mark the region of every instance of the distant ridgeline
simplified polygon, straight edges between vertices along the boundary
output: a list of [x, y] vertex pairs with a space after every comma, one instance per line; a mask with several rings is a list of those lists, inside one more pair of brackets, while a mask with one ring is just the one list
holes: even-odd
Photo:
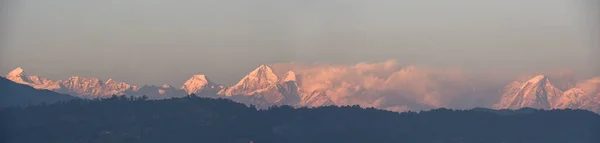
[[[514, 79], [509, 82], [503, 81], [499, 83], [491, 78], [472, 78], [459, 72], [451, 72], [444, 70], [423, 69], [412, 66], [400, 67], [393, 61], [372, 65], [359, 64], [352, 66], [306, 66], [281, 64], [267, 65], [262, 65], [247, 74], [235, 85], [227, 86], [212, 81], [206, 75], [196, 74], [183, 83], [181, 87], [177, 87], [166, 84], [160, 86], [150, 85], [139, 86], [111, 79], [103, 80], [98, 78], [73, 76], [63, 80], [53, 80], [38, 76], [27, 75], [23, 69], [17, 68], [7, 74], [1, 84], [20, 84], [43, 90], [47, 90], [86, 99], [103, 98], [108, 98], [112, 95], [148, 96], [149, 99], [166, 99], [176, 97], [184, 97], [191, 94], [195, 94], [201, 97], [214, 97], [231, 99], [240, 103], [251, 104], [263, 108], [275, 105], [288, 105], [298, 107], [316, 107], [334, 105], [358, 105], [399, 112], [412, 110], [416, 111], [440, 108], [467, 109], [475, 107], [488, 107], [496, 109], [518, 109], [526, 107], [531, 107], [541, 109], [584, 109], [600, 113], [600, 76], [580, 79], [571, 74], [547, 75], [527, 75]], [[4, 103], [21, 105], [43, 101], [54, 102], [65, 98], [60, 96], [42, 96], [30, 95], [8, 88], [18, 95], [5, 98], [15, 101], [0, 100]], [[1, 93], [6, 91], [0, 89], [0, 98], [4, 98]], [[387, 71], [380, 71], [374, 69], [383, 69]], [[21, 98], [20, 94], [27, 97]], [[51, 100], [39, 100], [45, 98]]]
[[289, 106], [272, 107], [266, 110], [258, 110], [253, 106], [249, 106], [224, 99], [215, 99], [195, 97], [189, 97], [160, 100], [149, 100], [120, 96], [106, 99], [88, 100], [79, 99], [47, 105], [38, 105], [21, 108], [13, 107], [0, 109], [0, 143], [45, 143], [100, 142], [189, 143], [207, 142], [214, 143], [227, 143], [231, 142], [250, 143], [355, 143], [386, 143], [390, 142], [427, 143], [574, 143], [600, 143], [600, 115], [586, 110], [540, 110], [529, 108], [518, 110], [496, 110], [480, 108], [464, 110], [437, 109], [428, 111], [399, 113], [370, 108], [363, 108], [356, 106], [328, 106], [313, 108], [293, 108]]

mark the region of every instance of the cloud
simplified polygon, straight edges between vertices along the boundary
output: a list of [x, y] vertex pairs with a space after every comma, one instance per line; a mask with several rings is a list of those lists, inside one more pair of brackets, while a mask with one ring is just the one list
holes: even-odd
[[389, 60], [384, 62], [378, 63], [359, 63], [353, 66], [352, 68], [353, 68], [359, 73], [365, 75], [370, 75], [375, 76], [381, 78], [385, 78], [391, 74], [399, 69], [400, 67], [397, 61], [395, 60]]
[[[476, 107], [489, 107], [498, 102], [504, 90], [503, 88], [512, 82], [526, 80], [538, 74], [543, 74], [551, 77], [552, 84], [558, 87], [567, 88], [575, 87], [573, 72], [566, 70], [524, 73], [525, 76], [508, 76], [501, 71], [467, 71], [457, 68], [436, 68], [420, 66], [411, 66], [401, 65], [395, 60], [386, 60], [388, 61], [369, 63], [363, 62], [352, 65], [317, 63], [312, 64], [300, 63], [280, 63], [271, 65], [277, 74], [281, 75], [288, 71], [294, 71], [297, 75], [299, 86], [304, 92], [323, 91], [334, 102], [338, 105], [359, 105], [365, 107], [372, 107], [396, 111], [417, 110], [423, 110], [442, 107], [464, 109]], [[576, 87], [593, 94], [600, 94], [600, 77], [583, 82], [579, 82]]]
[[450, 106], [449, 101], [461, 98], [462, 95], [467, 95], [467, 93], [471, 91], [467, 77], [461, 71], [454, 69], [444, 69], [418, 68], [413, 66], [409, 66], [391, 75], [386, 82], [386, 89], [398, 94], [403, 95], [407, 98], [416, 100], [420, 104], [432, 107], [446, 107]]
[[584, 92], [589, 94], [592, 95], [600, 94], [600, 77], [596, 77], [594, 78], [580, 82], [575, 86], [583, 90]]
[[396, 60], [387, 60], [387, 61], [376, 63], [360, 63], [352, 65], [316, 64], [300, 64], [296, 63], [282, 64], [274, 64], [273, 69], [282, 71], [289, 70], [298, 73], [299, 85], [304, 91], [309, 93], [316, 90], [322, 90], [336, 103], [342, 105], [353, 105], [355, 104], [368, 107], [403, 109], [405, 105], [422, 106], [422, 108], [429, 107], [446, 107], [449, 105], [447, 101], [453, 100], [463, 93], [469, 90], [466, 79], [462, 71], [457, 69], [446, 69], [424, 68], [412, 66], [400, 66]]

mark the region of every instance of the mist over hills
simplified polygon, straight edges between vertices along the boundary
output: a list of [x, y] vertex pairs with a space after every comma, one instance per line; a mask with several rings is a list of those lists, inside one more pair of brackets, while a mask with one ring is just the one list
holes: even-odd
[[424, 110], [438, 108], [469, 109], [476, 107], [481, 107], [501, 109], [516, 109], [526, 107], [549, 109], [577, 108], [600, 112], [600, 76], [589, 79], [578, 79], [574, 73], [540, 73], [518, 77], [509, 80], [499, 78], [491, 74], [487, 76], [477, 75], [472, 75], [460, 69], [401, 66], [394, 59], [378, 63], [360, 63], [353, 65], [284, 63], [262, 65], [250, 72], [236, 84], [231, 86], [223, 85], [209, 79], [208, 75], [194, 75], [179, 87], [169, 85], [155, 86], [149, 85], [137, 86], [109, 79], [105, 81], [95, 78], [73, 76], [65, 80], [52, 80], [36, 76], [28, 76], [21, 67], [11, 71], [6, 78], [17, 83], [28, 85], [37, 89], [46, 89], [83, 98], [106, 98], [112, 95], [131, 95], [135, 96], [146, 95], [152, 99], [163, 99], [175, 97], [183, 97], [189, 94], [205, 97], [226, 98], [242, 103], [258, 105], [262, 107], [277, 105], [289, 105], [299, 107], [315, 107], [333, 105], [356, 105], [393, 111]]

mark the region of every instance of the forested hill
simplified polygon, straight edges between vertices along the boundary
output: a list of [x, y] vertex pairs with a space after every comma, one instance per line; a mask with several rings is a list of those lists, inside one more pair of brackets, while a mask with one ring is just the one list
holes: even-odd
[[0, 77], [0, 108], [15, 106], [25, 106], [38, 104], [45, 103], [51, 103], [69, 100], [77, 98], [75, 97], [64, 94], [60, 94], [52, 91], [46, 90], [42, 90], [36, 89], [27, 85], [19, 84], [11, 81], [3, 77]]
[[228, 100], [191, 97], [162, 100], [145, 100], [141, 98], [126, 98], [122, 96], [101, 100], [75, 100], [48, 105], [40, 105], [21, 108], [6, 108], [0, 110], [0, 142], [7, 143], [97, 143], [110, 143], [114, 142], [133, 143], [139, 142], [148, 143], [198, 143], [202, 142], [213, 143], [227, 143], [231, 142], [250, 143], [372, 143], [505, 143], [600, 143], [600, 115], [584, 110], [530, 110], [516, 114], [499, 113], [492, 110], [472, 110], [462, 111], [442, 109], [420, 112], [409, 112], [399, 113], [355, 106], [336, 107], [302, 108], [296, 109], [286, 106], [260, 110]]

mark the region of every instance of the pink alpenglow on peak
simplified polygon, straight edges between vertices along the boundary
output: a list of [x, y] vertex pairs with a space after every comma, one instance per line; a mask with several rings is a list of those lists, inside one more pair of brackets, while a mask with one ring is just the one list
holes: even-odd
[[24, 70], [20, 67], [18, 67], [8, 73], [6, 77], [13, 77], [20, 76], [24, 75]]
[[[278, 78], [270, 67], [265, 65], [262, 65], [258, 67], [258, 68], [251, 72], [246, 76], [244, 78], [252, 81], [256, 81], [258, 83], [265, 83], [263, 82], [270, 83], [275, 83], [278, 79]], [[237, 84], [235, 85], [240, 85], [244, 83], [244, 80], [241, 81]]]
[[23, 69], [19, 67], [17, 67], [17, 68], [9, 72], [6, 76], [6, 78], [13, 81], [17, 83], [24, 84], [30, 83], [32, 81], [29, 81], [29, 80]]
[[249, 94], [257, 92], [257, 91], [266, 89], [272, 85], [277, 83], [278, 79], [277, 75], [274, 74], [273, 70], [269, 67], [265, 65], [261, 65], [261, 66], [251, 72], [247, 75], [235, 85], [225, 90], [219, 92], [219, 94], [226, 95], [224, 96], [245, 95], [249, 95]]
[[563, 93], [564, 92], [552, 85], [547, 76], [539, 75], [532, 78], [525, 82], [521, 83], [515, 83], [507, 86], [506, 90], [503, 95], [500, 102], [495, 107], [501, 109], [517, 109], [527, 107], [537, 108], [548, 109], [555, 107], [560, 97], [563, 96]]
[[526, 82], [533, 84], [537, 84], [539, 83], [548, 81], [548, 80], [547, 76], [543, 75], [538, 75], [536, 76]]
[[[600, 113], [600, 77], [586, 79], [550, 74], [530, 76], [516, 75], [507, 80], [498, 78], [494, 72], [468, 74], [460, 69], [448, 68], [419, 67], [408, 65], [400, 65], [393, 60], [377, 63], [368, 63], [364, 62], [353, 65], [341, 65], [322, 63], [309, 64], [295, 63], [285, 63], [262, 65], [251, 71], [233, 86], [225, 86], [214, 83], [202, 74], [193, 75], [178, 89], [169, 85], [153, 86], [135, 86], [109, 79], [104, 82], [97, 78], [71, 77], [66, 80], [53, 81], [37, 76], [27, 76], [22, 68], [16, 68], [8, 73], [7, 78], [15, 82], [28, 85], [40, 89], [46, 89], [77, 96], [84, 98], [89, 97], [98, 98], [109, 97], [113, 94], [136, 95], [147, 95], [153, 99], [161, 99], [173, 97], [182, 97], [192, 94], [209, 97], [228, 98], [238, 102], [261, 105], [285, 105], [314, 107], [332, 105], [357, 105], [395, 111], [416, 110], [422, 110], [442, 107], [447, 108], [493, 107], [503, 109], [516, 109], [526, 107], [549, 109], [556, 108], [568, 108], [587, 109]], [[525, 78], [515, 78], [521, 76]]]
[[132, 86], [123, 82], [118, 82], [112, 79], [109, 79], [105, 82], [103, 82], [97, 78], [89, 78], [74, 76], [69, 77], [67, 80], [59, 80], [55, 81], [47, 79], [42, 77], [36, 76], [27, 76], [22, 68], [17, 68], [7, 74], [7, 79], [17, 83], [28, 85], [37, 89], [43, 89], [50, 90], [66, 94], [68, 94], [85, 98], [90, 97], [109, 97], [112, 95], [120, 95], [125, 94], [125, 91], [130, 90], [135, 91], [138, 86]]
[[208, 88], [213, 89], [218, 88], [219, 86], [208, 79], [205, 75], [201, 74], [196, 74], [198, 75], [194, 75], [184, 83], [180, 89], [184, 91], [188, 94], [195, 94], [200, 92], [203, 90]]
[[52, 90], [59, 89], [60, 87], [59, 83], [48, 79], [36, 76], [28, 76], [22, 68], [18, 67], [17, 68], [13, 70], [6, 75], [6, 78], [16, 83], [27, 85], [37, 89], [41, 89]]
[[571, 108], [569, 109], [585, 108], [590, 107], [593, 103], [593, 98], [587, 94], [582, 90], [578, 88], [572, 88], [571, 90], [565, 91], [563, 95], [558, 99], [556, 104], [553, 108], [560, 109]]
[[294, 72], [290, 71], [288, 71], [285, 75], [282, 81], [283, 82], [294, 81], [298, 80], [296, 78], [296, 74]]

